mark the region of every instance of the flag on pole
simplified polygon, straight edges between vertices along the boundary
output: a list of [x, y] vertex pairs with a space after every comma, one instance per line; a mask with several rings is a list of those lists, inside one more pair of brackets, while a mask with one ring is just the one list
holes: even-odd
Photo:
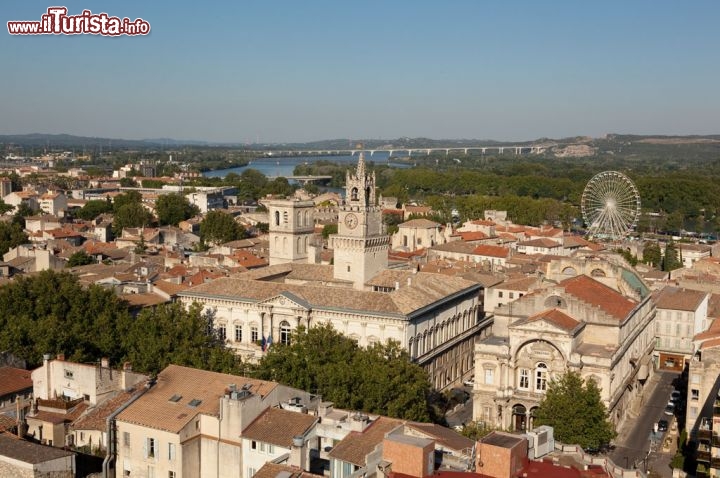
[[267, 350], [269, 349], [271, 344], [272, 344], [272, 335], [269, 335], [267, 340], [265, 350]]
[[266, 339], [264, 335], [262, 336], [261, 345], [261, 350], [264, 352], [266, 349]]

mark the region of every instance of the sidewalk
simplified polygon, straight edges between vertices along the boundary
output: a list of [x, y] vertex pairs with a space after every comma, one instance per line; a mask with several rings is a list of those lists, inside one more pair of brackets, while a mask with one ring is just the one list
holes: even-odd
[[654, 372], [648, 383], [644, 388], [643, 392], [639, 400], [634, 403], [626, 413], [625, 417], [621, 420], [619, 428], [617, 430], [618, 434], [615, 440], [616, 446], [626, 446], [626, 441], [630, 436], [630, 432], [633, 428], [635, 424], [634, 422], [641, 413], [644, 402], [648, 397], [652, 396], [654, 392], [661, 380], [661, 374], [657, 372]]

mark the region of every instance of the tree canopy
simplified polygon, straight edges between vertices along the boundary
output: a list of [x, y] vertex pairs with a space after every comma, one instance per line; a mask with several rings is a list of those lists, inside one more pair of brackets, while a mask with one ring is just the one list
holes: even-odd
[[137, 318], [132, 318], [127, 309], [127, 304], [118, 298], [113, 291], [96, 285], [84, 288], [72, 274], [45, 271], [33, 276], [22, 276], [0, 288], [0, 350], [7, 351], [27, 361], [30, 366], [41, 365], [43, 353], [64, 354], [70, 361], [93, 362], [108, 356], [113, 363], [131, 361], [136, 372], [156, 373], [170, 363], [229, 373], [241, 372], [241, 362], [215, 333], [212, 327], [212, 315], [202, 313], [201, 307], [196, 305], [186, 311], [181, 304], [167, 304], [142, 311]]
[[11, 249], [20, 245], [28, 242], [28, 237], [25, 233], [22, 226], [19, 222], [13, 221], [11, 222], [0, 222], [0, 255], [6, 253]]
[[235, 220], [231, 215], [220, 210], [214, 210], [208, 212], [200, 225], [200, 236], [202, 241], [206, 243], [219, 244], [245, 238], [247, 234], [246, 230], [239, 224]]
[[595, 448], [607, 443], [615, 437], [616, 433], [612, 424], [608, 419], [608, 414], [606, 408], [601, 399], [600, 390], [594, 380], [584, 381], [577, 372], [569, 371], [560, 377], [551, 381], [548, 386], [545, 396], [536, 411], [534, 426], [549, 425], [554, 427], [555, 438], [559, 441], [568, 444], [577, 444], [585, 448]]
[[177, 226], [182, 221], [190, 218], [196, 215], [200, 212], [198, 207], [190, 203], [186, 197], [177, 193], [168, 194], [162, 195], [157, 199], [155, 208], [158, 219], [159, 225], [170, 225]]
[[309, 331], [300, 326], [292, 336], [290, 345], [273, 344], [268, 353], [260, 362], [252, 373], [259, 378], [276, 381], [322, 395], [324, 399], [332, 401], [339, 407], [365, 411], [400, 418], [422, 421], [437, 419], [429, 402], [431, 388], [427, 374], [422, 368], [412, 363], [408, 355], [396, 341], [385, 344], [374, 344], [367, 348], [361, 348], [354, 340], [339, 333], [328, 323], [309, 328]]
[[71, 255], [68, 259], [66, 266], [68, 268], [85, 265], [91, 264], [95, 262], [94, 258], [86, 253], [84, 250], [79, 250]]
[[113, 204], [108, 200], [90, 200], [81, 208], [75, 212], [75, 216], [80, 219], [86, 220], [90, 220], [94, 219], [100, 215], [106, 213], [113, 211]]
[[663, 254], [662, 269], [664, 271], [671, 271], [682, 267], [682, 263], [679, 257], [679, 252], [674, 242], [670, 241], [666, 246], [664, 256]]

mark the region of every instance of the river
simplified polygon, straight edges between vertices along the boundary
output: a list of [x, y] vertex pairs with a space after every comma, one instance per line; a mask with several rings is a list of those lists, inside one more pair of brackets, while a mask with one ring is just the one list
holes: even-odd
[[[285, 177], [292, 176], [294, 169], [297, 165], [311, 163], [322, 160], [350, 166], [356, 164], [358, 160], [358, 155], [341, 155], [339, 156], [304, 156], [282, 157], [262, 157], [254, 159], [248, 165], [244, 166], [204, 172], [203, 175], [207, 177], [224, 177], [230, 173], [240, 174], [245, 170], [251, 168], [256, 170], [268, 177]], [[367, 153], [365, 156], [366, 163], [374, 162], [378, 164], [386, 164], [392, 167], [401, 168], [408, 168], [413, 165], [402, 163], [388, 162], [389, 153], [384, 151], [379, 151], [371, 156]]]

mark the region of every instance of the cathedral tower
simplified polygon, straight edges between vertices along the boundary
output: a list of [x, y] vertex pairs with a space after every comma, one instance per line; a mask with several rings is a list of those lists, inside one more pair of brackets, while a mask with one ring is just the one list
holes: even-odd
[[339, 210], [338, 234], [331, 236], [331, 246], [334, 250], [334, 278], [351, 281], [355, 289], [364, 289], [364, 284], [381, 271], [387, 268], [390, 237], [386, 235], [382, 220], [381, 208], [376, 199], [375, 180], [375, 173], [367, 174], [364, 156], [360, 153], [355, 175], [348, 171], [346, 175], [346, 186], [345, 199]]

